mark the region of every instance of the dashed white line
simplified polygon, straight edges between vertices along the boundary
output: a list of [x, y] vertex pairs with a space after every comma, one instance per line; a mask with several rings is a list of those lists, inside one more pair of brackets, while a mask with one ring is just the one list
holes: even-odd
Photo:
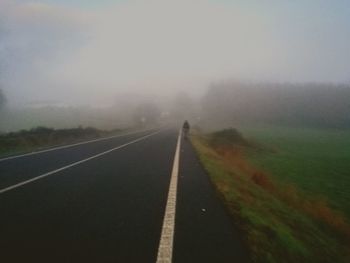
[[181, 142], [182, 135], [182, 131], [180, 130], [177, 142], [176, 150], [173, 165], [168, 196], [163, 223], [160, 241], [157, 258], [157, 263], [172, 263], [173, 245], [175, 227], [176, 202], [177, 189], [178, 179], [179, 163]]
[[28, 156], [39, 154], [53, 151], [63, 149], [69, 148], [82, 145], [111, 139], [139, 133], [154, 130], [152, 129], [150, 130], [144, 130], [127, 133], [116, 135], [108, 137], [102, 138], [86, 141], [80, 142], [78, 143], [61, 146], [56, 147], [43, 150], [36, 151], [23, 154], [19, 155], [11, 156], [3, 158], [0, 159], [0, 162], [8, 160], [15, 159], [23, 157]]
[[78, 165], [94, 159], [107, 154], [114, 151], [135, 143], [139, 141], [143, 140], [160, 132], [160, 130], [155, 132], [139, 138], [124, 144], [111, 149], [106, 151], [90, 157], [60, 168], [46, 173], [27, 180], [2, 189], [0, 189], [0, 194], [2, 194], [30, 183], [41, 179], [67, 169]]

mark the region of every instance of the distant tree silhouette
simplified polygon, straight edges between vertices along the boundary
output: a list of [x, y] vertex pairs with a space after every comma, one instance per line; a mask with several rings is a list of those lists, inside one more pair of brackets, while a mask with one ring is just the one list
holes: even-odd
[[185, 92], [179, 92], [175, 97], [173, 103], [172, 114], [174, 118], [182, 121], [185, 119], [193, 119], [195, 115], [195, 103], [191, 97]]
[[307, 83], [303, 84], [281, 83], [253, 83], [225, 82], [212, 85], [204, 96], [201, 102], [202, 113], [205, 119], [214, 123], [211, 125], [219, 125], [223, 126], [245, 124], [274, 124], [299, 126], [322, 127], [350, 127], [350, 84]]
[[4, 107], [6, 103], [6, 98], [2, 90], [0, 88], [0, 109]]
[[151, 103], [145, 103], [140, 105], [136, 108], [136, 109], [134, 113], [134, 119], [137, 125], [151, 125], [156, 124], [159, 120], [161, 116], [161, 111], [155, 104]]

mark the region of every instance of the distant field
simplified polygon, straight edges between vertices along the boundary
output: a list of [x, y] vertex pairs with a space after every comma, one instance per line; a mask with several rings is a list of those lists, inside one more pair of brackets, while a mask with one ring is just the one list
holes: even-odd
[[254, 127], [240, 129], [244, 136], [266, 146], [270, 151], [258, 152], [254, 152], [249, 155], [252, 162], [278, 179], [289, 183], [293, 183], [305, 191], [327, 198], [332, 206], [342, 211], [350, 218], [350, 131], [311, 129], [271, 127], [258, 128]]

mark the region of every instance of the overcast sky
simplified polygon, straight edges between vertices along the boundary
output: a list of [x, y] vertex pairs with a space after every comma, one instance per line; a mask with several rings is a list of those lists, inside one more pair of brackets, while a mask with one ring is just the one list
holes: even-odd
[[198, 91], [206, 87], [210, 82], [226, 79], [238, 79], [258, 81], [282, 81], [299, 82], [308, 81], [331, 82], [350, 82], [350, 3], [346, 0], [265, 0], [235, 0], [80, 0], [0, 0], [0, 84], [7, 95], [9, 102], [14, 105], [21, 105], [39, 101], [49, 101], [67, 104], [110, 104], [119, 93], [130, 93], [162, 95], [184, 90]]

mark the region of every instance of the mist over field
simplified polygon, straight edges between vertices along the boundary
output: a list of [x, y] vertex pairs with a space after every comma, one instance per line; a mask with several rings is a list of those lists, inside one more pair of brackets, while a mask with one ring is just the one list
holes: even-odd
[[215, 128], [236, 125], [278, 125], [296, 127], [323, 128], [350, 128], [350, 85], [321, 84], [313, 83], [295, 84], [279, 83], [249, 83], [229, 82], [215, 84], [211, 86], [201, 101], [202, 107], [203, 123], [207, 122], [211, 126]]
[[198, 262], [311, 263], [350, 263], [350, 0], [69, 0], [0, 0], [0, 152], [1, 260], [7, 262], [156, 262]]
[[90, 126], [106, 129], [135, 125], [141, 108], [152, 108], [162, 122], [188, 118], [192, 121], [203, 121], [228, 124], [253, 122], [336, 127], [349, 127], [349, 98], [350, 40], [349, 25], [350, 9], [347, 1], [279, 1], [268, 1], [263, 4], [259, 1], [199, 0], [162, 1], [158, 0], [108, 1], [0, 0], [0, 127], [2, 132], [41, 126], [59, 127]]

